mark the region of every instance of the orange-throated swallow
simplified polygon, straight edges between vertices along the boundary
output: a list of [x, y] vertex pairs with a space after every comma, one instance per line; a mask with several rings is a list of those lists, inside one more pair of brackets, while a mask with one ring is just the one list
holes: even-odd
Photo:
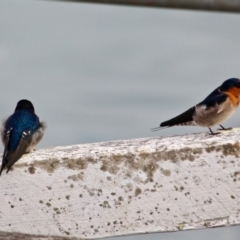
[[161, 123], [159, 127], [153, 128], [152, 131], [156, 131], [161, 129], [170, 127], [175, 126], [195, 126], [208, 127], [212, 135], [220, 134], [218, 132], [213, 133], [212, 129], [210, 128], [216, 125], [220, 125], [221, 129], [219, 130], [229, 130], [232, 128], [225, 128], [220, 124], [225, 121], [232, 116], [232, 115], [236, 110], [239, 104], [240, 100], [240, 79], [235, 78], [231, 78], [223, 82], [222, 85], [217, 88], [211, 93], [201, 102], [179, 115], [171, 119]]

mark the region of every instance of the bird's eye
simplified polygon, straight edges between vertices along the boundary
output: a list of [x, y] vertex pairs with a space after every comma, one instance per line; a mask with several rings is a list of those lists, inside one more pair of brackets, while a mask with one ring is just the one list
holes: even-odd
[[237, 83], [237, 87], [240, 88], [240, 83]]

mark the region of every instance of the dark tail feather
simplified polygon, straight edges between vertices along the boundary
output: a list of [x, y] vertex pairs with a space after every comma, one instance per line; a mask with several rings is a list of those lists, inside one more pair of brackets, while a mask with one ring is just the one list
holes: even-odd
[[8, 173], [11, 168], [11, 166], [9, 167], [7, 167], [7, 169], [6, 173]]
[[0, 177], [3, 170], [7, 164], [6, 158], [5, 160], [3, 156], [2, 164], [0, 172]]
[[6, 136], [5, 143], [5, 147], [2, 158], [2, 164], [0, 172], [0, 176], [3, 170], [7, 165], [9, 160], [9, 156], [10, 156], [12, 152], [11, 152], [7, 150], [8, 148], [8, 146], [9, 140], [12, 134], [12, 128], [7, 132], [5, 138]]
[[160, 126], [161, 127], [171, 127], [175, 125], [189, 125], [186, 123], [189, 123], [193, 121], [193, 116], [195, 111], [195, 107], [193, 107], [189, 109], [183, 113], [167, 121], [161, 123]]
[[168, 126], [164, 127], [156, 127], [151, 129], [151, 132], [154, 132], [159, 130], [163, 130], [163, 129], [171, 127], [172, 126]]
[[11, 159], [13, 153], [11, 152], [13, 151], [7, 151], [5, 148], [2, 158], [2, 164], [0, 172], [0, 176], [2, 172], [5, 167], [8, 169], [7, 172], [9, 171], [9, 163]]
[[0, 172], [0, 177], [1, 175], [1, 174], [5, 166], [2, 164]]
[[7, 172], [5, 173], [8, 173], [11, 168], [22, 156], [26, 151], [27, 147], [30, 145], [32, 137], [29, 133], [28, 135], [24, 135], [24, 137], [22, 137], [19, 143], [17, 148], [14, 152], [8, 151], [6, 155], [6, 156], [7, 161], [5, 165], [7, 168]]

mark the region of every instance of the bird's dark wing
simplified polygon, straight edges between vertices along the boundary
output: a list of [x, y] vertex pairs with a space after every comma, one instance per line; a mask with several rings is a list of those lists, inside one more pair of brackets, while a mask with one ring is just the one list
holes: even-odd
[[6, 137], [6, 147], [4, 151], [2, 162], [2, 166], [0, 172], [0, 174], [5, 167], [7, 167], [7, 173], [16, 161], [17, 162], [22, 156], [26, 151], [26, 150], [31, 143], [32, 136], [30, 131], [24, 131], [22, 134], [22, 136], [18, 145], [15, 151], [8, 150], [8, 148], [7, 148], [9, 140], [11, 136], [11, 134], [8, 134], [10, 135]]
[[219, 87], [217, 88], [208, 95], [203, 101], [203, 102], [212, 98], [220, 94], [221, 94]]
[[218, 95], [214, 95], [210, 96], [210, 95], [200, 103], [197, 105], [205, 105], [206, 107], [206, 111], [209, 108], [217, 106], [215, 105], [220, 105], [225, 102], [228, 96], [224, 93], [219, 93]]
[[191, 108], [179, 115], [171, 119], [161, 123], [160, 126], [160, 127], [153, 128], [152, 131], [156, 131], [161, 129], [171, 127], [177, 125], [190, 125], [195, 126], [196, 124], [193, 119], [193, 116], [195, 112], [195, 107], [193, 107]]

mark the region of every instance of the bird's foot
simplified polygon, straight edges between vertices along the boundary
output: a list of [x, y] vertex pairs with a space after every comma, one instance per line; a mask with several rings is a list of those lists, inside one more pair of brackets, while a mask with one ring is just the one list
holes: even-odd
[[220, 126], [221, 128], [217, 130], [223, 131], [228, 130], [232, 130], [231, 126], [230, 128], [226, 128], [221, 125]]
[[[211, 135], [217, 135], [221, 133], [219, 132], [213, 132], [209, 126], [210, 133], [208, 134]], [[221, 125], [220, 124], [220, 126], [221, 126]]]
[[228, 130], [232, 130], [231, 126], [230, 128], [220, 128], [217, 130], [223, 131]]
[[219, 132], [212, 132], [208, 134], [211, 135], [213, 136], [214, 135], [222, 134]]

